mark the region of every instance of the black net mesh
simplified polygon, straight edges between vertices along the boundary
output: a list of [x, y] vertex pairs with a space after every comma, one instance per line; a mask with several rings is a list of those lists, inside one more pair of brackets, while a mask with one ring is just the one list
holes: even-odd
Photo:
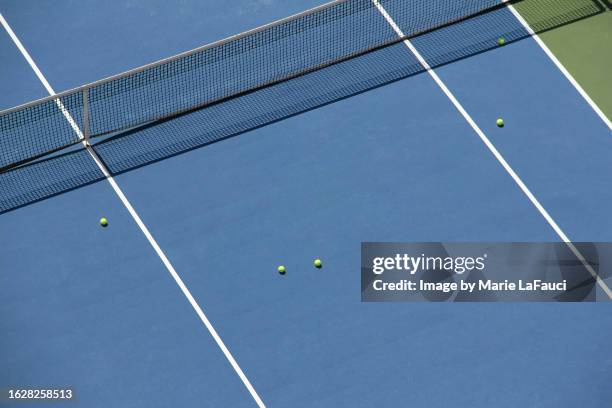
[[[421, 72], [423, 68], [402, 41], [408, 38], [433, 68], [498, 47], [497, 39], [503, 36], [508, 44], [531, 35], [506, 5], [497, 0], [380, 0], [381, 4], [405, 35], [400, 38], [370, 0], [354, 0], [333, 3], [318, 9], [122, 75], [65, 93], [58, 97], [0, 114], [0, 213], [101, 178], [91, 158], [73, 152], [58, 156], [57, 152], [80, 143], [79, 132], [87, 133], [96, 152], [111, 172], [116, 174], [211, 143]], [[537, 33], [602, 12], [603, 8], [596, 0], [521, 0], [512, 3]], [[39, 180], [27, 180], [35, 175]]]

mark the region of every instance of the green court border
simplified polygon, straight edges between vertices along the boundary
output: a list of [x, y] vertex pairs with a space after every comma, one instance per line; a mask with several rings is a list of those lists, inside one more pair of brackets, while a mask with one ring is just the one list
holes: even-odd
[[[604, 7], [604, 11], [600, 14], [538, 34], [540, 38], [544, 43], [584, 90], [609, 120], [612, 120], [612, 0], [597, 0]], [[523, 17], [529, 23], [528, 15]]]

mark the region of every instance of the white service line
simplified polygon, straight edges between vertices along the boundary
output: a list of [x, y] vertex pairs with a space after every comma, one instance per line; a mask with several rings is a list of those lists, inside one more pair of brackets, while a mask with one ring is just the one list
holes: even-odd
[[556, 57], [548, 47], [534, 31], [527, 22], [516, 10], [510, 2], [512, 0], [502, 0], [503, 3], [506, 3], [508, 8], [519, 22], [520, 22], [530, 35], [536, 42], [550, 59], [585, 100], [594, 111], [608, 127], [608, 128], [612, 130], [612, 121], [608, 118], [594, 101], [590, 97], [575, 79]]
[[[612, 292], [605, 282], [601, 279], [597, 273], [574, 245], [533, 194], [479, 127], [436, 73], [409, 40], [403, 40], [404, 44], [415, 56], [420, 63], [476, 133], [502, 166], [561, 239], [581, 262], [585, 268], [597, 282], [609, 298], [612, 299]], [[378, 0], [372, 0], [377, 9], [399, 37], [406, 37], [402, 31]]]
[[[120, 200], [126, 208], [178, 286], [193, 308], [236, 373], [240, 378], [259, 408], [266, 408], [264, 403], [209, 320], [175, 269], [127, 198], [114, 179], [109, 171], [97, 155], [68, 111], [58, 99], [56, 104], [75, 132], [105, 177]], [[37, 76], [50, 95], [54, 96], [55, 92], [41, 72], [4, 17], [0, 13], [0, 22]]]

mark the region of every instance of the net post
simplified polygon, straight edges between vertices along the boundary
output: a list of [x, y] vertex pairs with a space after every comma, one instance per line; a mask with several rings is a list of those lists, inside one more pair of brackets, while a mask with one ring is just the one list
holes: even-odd
[[88, 94], [90, 89], [86, 88], [82, 90], [83, 110], [83, 135], [85, 142], [89, 143], [90, 130], [89, 121], [89, 105]]

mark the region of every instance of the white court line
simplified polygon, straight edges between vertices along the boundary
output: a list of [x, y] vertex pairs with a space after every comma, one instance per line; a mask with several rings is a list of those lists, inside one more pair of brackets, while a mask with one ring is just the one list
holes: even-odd
[[[404, 44], [415, 56], [420, 63], [476, 133], [502, 166], [532, 203], [556, 233], [597, 282], [609, 298], [612, 299], [612, 292], [605, 282], [604, 282], [549, 214], [495, 147], [439, 77], [409, 40], [403, 40]], [[402, 31], [378, 0], [372, 0], [377, 9], [399, 37], [406, 37]]]
[[[59, 100], [56, 100], [58, 107], [73, 129], [113, 189], [161, 260], [164, 265], [207, 329], [245, 386], [256, 403], [261, 408], [266, 407], [254, 388], [205, 314], [152, 235], [110, 173], [91, 146], [70, 114]], [[54, 91], [16, 35], [0, 13], [0, 22], [37, 76], [50, 95], [55, 95]]]
[[612, 130], [612, 121], [608, 118], [594, 101], [590, 97], [575, 79], [556, 57], [548, 47], [534, 31], [527, 22], [516, 10], [510, 2], [512, 0], [502, 0], [503, 3], [506, 3], [509, 9], [515, 17], [523, 26], [550, 59], [585, 100], [594, 111], [608, 127], [608, 128]]

